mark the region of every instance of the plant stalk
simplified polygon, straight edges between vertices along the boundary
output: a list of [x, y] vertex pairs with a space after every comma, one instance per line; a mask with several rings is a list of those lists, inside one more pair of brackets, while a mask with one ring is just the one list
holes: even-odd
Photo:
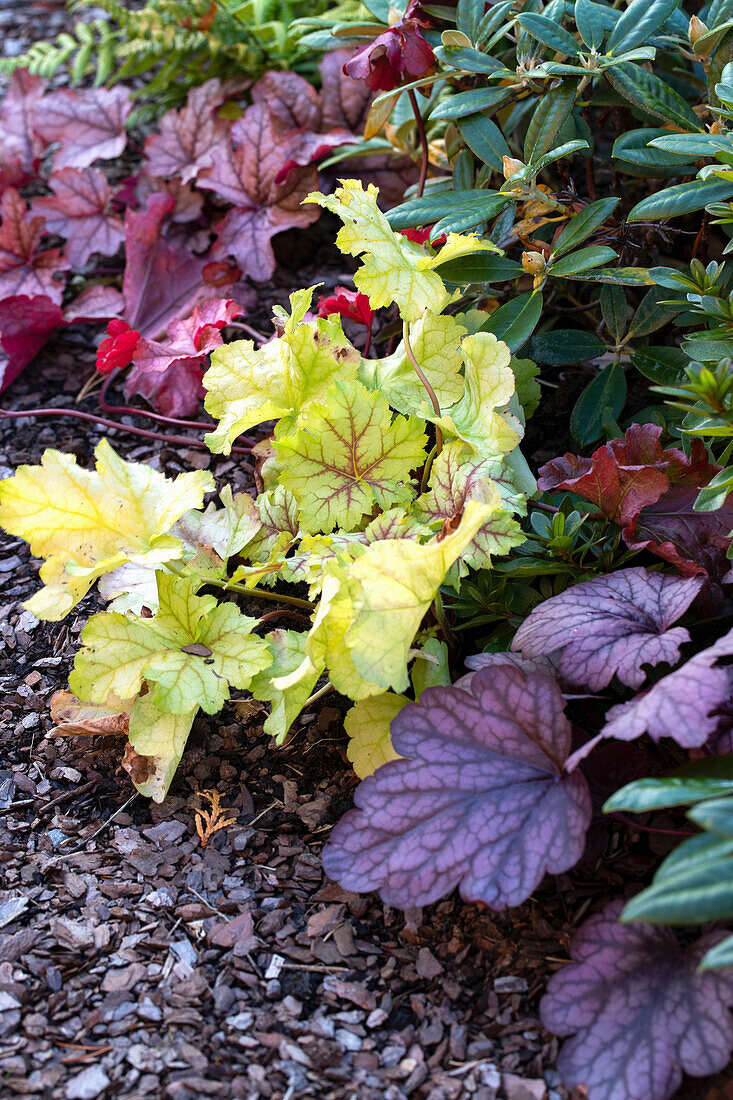
[[[409, 329], [409, 324], [406, 320], [403, 324], [403, 341], [408, 359], [426, 391], [431, 402], [435, 415], [439, 418], [441, 414], [440, 406], [435, 391], [418, 363], [410, 342]], [[436, 456], [442, 452], [442, 433], [437, 423], [435, 427], [436, 443]]]

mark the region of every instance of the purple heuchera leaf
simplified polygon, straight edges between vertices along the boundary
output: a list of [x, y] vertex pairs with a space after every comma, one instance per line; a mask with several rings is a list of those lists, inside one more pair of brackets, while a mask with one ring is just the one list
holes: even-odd
[[560, 1036], [574, 1035], [563, 1047], [557, 1066], [566, 1087], [584, 1086], [591, 1100], [668, 1100], [682, 1082], [682, 1071], [694, 1076], [707, 1076], [726, 1067], [733, 1044], [733, 1021], [728, 1007], [733, 1005], [733, 972], [697, 972], [700, 958], [722, 934], [707, 935], [685, 951], [672, 931], [643, 924], [623, 925], [617, 921], [624, 902], [614, 902], [584, 924], [572, 942], [572, 962], [552, 977], [539, 1009], [545, 1028]]
[[607, 686], [615, 673], [624, 684], [637, 689], [646, 680], [642, 665], [655, 665], [661, 662], [676, 663], [680, 658], [679, 646], [689, 640], [689, 632], [683, 627], [670, 628], [689, 606], [702, 586], [702, 579], [667, 576], [639, 567], [619, 571], [607, 576], [578, 584], [540, 604], [519, 627], [511, 647], [527, 658], [551, 656], [561, 678], [571, 685], [597, 691]]
[[386, 764], [359, 785], [355, 795], [356, 807], [338, 823], [323, 856], [325, 871], [346, 889], [362, 892], [378, 889], [385, 903], [402, 908], [429, 904], [459, 885], [464, 899], [483, 902], [496, 910], [520, 904], [532, 893], [546, 872], [560, 873], [573, 865], [582, 855], [591, 809], [586, 780], [578, 773], [567, 775], [563, 768], [570, 749], [571, 727], [564, 714], [561, 692], [553, 678], [505, 665], [476, 672], [467, 690], [455, 687], [426, 689], [418, 703], [408, 704], [391, 724], [393, 746], [403, 758]]
[[711, 646], [696, 655], [680, 668], [669, 674], [647, 691], [628, 702], [612, 707], [607, 713], [602, 735], [620, 740], [632, 740], [646, 732], [656, 741], [663, 737], [671, 737], [684, 748], [700, 747], [717, 731], [719, 723], [719, 710], [729, 698], [733, 689], [733, 668], [716, 664], [719, 659], [733, 655], [733, 629]]
[[132, 109], [132, 100], [128, 89], [119, 85], [110, 89], [86, 89], [80, 94], [64, 89], [48, 94], [36, 105], [34, 116], [34, 131], [49, 142], [60, 142], [60, 147], [54, 155], [53, 167], [55, 171], [65, 167], [85, 168], [99, 159], [110, 159], [120, 156], [126, 146], [126, 123]]

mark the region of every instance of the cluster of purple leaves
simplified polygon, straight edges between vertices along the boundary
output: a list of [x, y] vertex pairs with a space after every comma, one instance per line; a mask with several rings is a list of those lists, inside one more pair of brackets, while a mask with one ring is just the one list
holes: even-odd
[[[638, 739], [645, 732], [655, 741], [668, 737], [687, 750], [727, 751], [731, 737], [730, 700], [733, 693], [733, 630], [682, 664], [681, 647], [691, 640], [687, 628], [677, 624], [707, 584], [703, 575], [674, 576], [637, 566], [573, 586], [537, 606], [516, 632], [511, 652], [469, 658], [470, 673], [451, 687], [430, 688], [401, 711], [391, 724], [393, 746], [401, 758], [384, 765], [357, 787], [354, 808], [338, 823], [324, 852], [324, 867], [344, 888], [357, 891], [378, 890], [386, 903], [403, 908], [429, 904], [457, 886], [464, 898], [500, 910], [526, 901], [547, 873], [565, 872], [582, 858], [592, 817], [593, 749]], [[707, 936], [683, 951], [673, 933], [646, 925], [625, 927], [616, 921], [623, 903], [614, 904], [583, 926], [573, 946], [573, 962], [551, 980], [541, 1011], [546, 1026], [560, 1035], [575, 1035], [564, 1047], [560, 1067], [567, 1086], [584, 1085], [591, 1100], [666, 1100], [680, 1084], [681, 1070], [701, 1076], [724, 1067], [733, 1048], [733, 977], [696, 973], [697, 963], [711, 942]], [[614, 681], [638, 693], [609, 709], [599, 733], [578, 729], [568, 718], [565, 705], [574, 692], [600, 693]], [[658, 665], [674, 667], [647, 687], [649, 672]]]
[[[248, 105], [220, 111], [240, 90], [213, 79], [192, 91], [183, 109], [169, 111], [145, 143], [137, 174], [115, 184], [98, 163], [129, 156], [127, 127], [132, 105], [127, 88], [47, 92], [44, 80], [17, 69], [0, 110], [0, 343], [4, 355], [0, 367], [0, 390], [8, 386], [58, 328], [80, 321], [113, 321], [99, 368], [106, 370], [133, 365], [126, 377], [126, 392], [140, 395], [169, 416], [191, 416], [200, 404], [202, 368], [207, 354], [222, 341], [221, 327], [255, 303], [250, 281], [268, 280], [276, 269], [272, 238], [286, 229], [307, 226], [320, 215], [317, 207], [300, 205], [307, 193], [331, 182], [319, 178], [314, 163], [338, 146], [357, 143], [374, 93], [342, 72], [348, 55], [341, 51], [326, 55], [321, 64], [322, 92], [294, 73], [266, 73], [248, 93]], [[412, 163], [372, 157], [358, 161], [357, 174], [378, 185], [386, 205], [399, 201], [412, 174]], [[95, 273], [100, 257], [115, 258], [123, 247], [125, 264], [121, 288], [111, 284], [109, 267]], [[71, 272], [89, 280], [81, 293], [69, 303], [66, 287]], [[28, 204], [22, 192], [30, 184], [34, 196]]]

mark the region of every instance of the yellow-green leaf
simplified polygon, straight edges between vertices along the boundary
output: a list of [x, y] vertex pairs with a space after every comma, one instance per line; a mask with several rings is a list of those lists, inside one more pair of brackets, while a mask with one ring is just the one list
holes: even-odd
[[384, 508], [409, 502], [415, 494], [408, 475], [424, 463], [426, 438], [421, 420], [393, 415], [385, 398], [380, 393], [371, 393], [358, 381], [334, 382], [326, 401], [311, 406], [300, 420], [301, 427], [294, 435], [277, 438], [276, 453], [283, 465], [282, 484], [292, 492], [298, 502], [302, 528], [309, 533], [329, 532], [338, 526], [347, 530], [354, 527], [377, 506]]
[[131, 712], [128, 738], [130, 746], [143, 760], [135, 759], [135, 767], [128, 763], [127, 768], [135, 787], [140, 793], [158, 803], [164, 800], [182, 756], [198, 707], [179, 714], [160, 711], [152, 702], [150, 696], [136, 698]]
[[447, 243], [435, 254], [392, 230], [377, 204], [378, 189], [370, 184], [365, 191], [360, 180], [344, 180], [332, 195], [312, 193], [303, 201], [316, 203], [338, 215], [345, 224], [336, 237], [337, 246], [346, 254], [363, 257], [363, 263], [353, 278], [357, 288], [369, 297], [373, 309], [396, 303], [404, 320], [416, 321], [426, 309], [439, 314], [455, 296], [447, 291], [442, 279], [433, 269], [443, 262], [479, 251], [496, 251], [496, 246], [470, 235], [449, 234]]
[[234, 604], [217, 604], [215, 597], [195, 595], [199, 582], [168, 575], [158, 575], [159, 611], [151, 618], [107, 612], [93, 616], [83, 629], [81, 637], [83, 647], [77, 655], [70, 681], [71, 690], [86, 701], [103, 704], [111, 693], [121, 699], [131, 699], [139, 693], [144, 680], [154, 686], [151, 698], [158, 709], [181, 715], [200, 705], [207, 713], [217, 713], [229, 697], [229, 685], [247, 689], [253, 676], [268, 666], [272, 659], [266, 643], [250, 633], [258, 620], [242, 615]]
[[201, 507], [204, 493], [215, 488], [211, 474], [204, 471], [187, 472], [172, 481], [147, 465], [125, 462], [104, 439], [96, 448], [96, 472], [79, 468], [74, 457], [50, 449], [44, 453], [41, 466], [21, 466], [13, 477], [0, 482], [0, 527], [27, 540], [34, 555], [46, 558], [40, 576], [46, 586], [24, 605], [38, 617], [55, 621], [64, 617], [99, 577], [128, 561], [159, 563], [183, 558], [183, 542], [167, 533], [188, 509]]
[[386, 692], [357, 702], [347, 713], [344, 719], [344, 726], [349, 739], [347, 754], [359, 779], [364, 779], [385, 763], [400, 758], [393, 748], [390, 733], [391, 722], [408, 702], [407, 697], [390, 692]]
[[285, 738], [293, 722], [300, 712], [310, 695], [320, 675], [320, 671], [314, 667], [306, 672], [291, 686], [283, 688], [276, 686], [283, 677], [287, 678], [302, 666], [306, 656], [307, 633], [281, 629], [276, 629], [265, 637], [273, 661], [265, 672], [259, 674], [252, 679], [250, 690], [255, 699], [272, 702], [271, 712], [264, 724], [264, 730], [280, 744]]
[[295, 418], [310, 402], [323, 399], [336, 378], [355, 377], [359, 355], [343, 334], [339, 318], [335, 316], [308, 322], [302, 320], [313, 294], [312, 288], [291, 295], [292, 315], [284, 321], [282, 335], [256, 349], [252, 341], [244, 340], [221, 346], [212, 353], [210, 367], [202, 380], [207, 391], [205, 406], [208, 412], [219, 421], [219, 426], [205, 438], [212, 452], [228, 454], [237, 435], [265, 420], [285, 418], [284, 429], [291, 428]]

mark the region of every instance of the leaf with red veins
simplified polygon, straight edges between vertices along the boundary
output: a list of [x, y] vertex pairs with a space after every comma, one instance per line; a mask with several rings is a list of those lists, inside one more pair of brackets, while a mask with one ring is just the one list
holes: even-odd
[[699, 489], [698, 485], [676, 484], [657, 501], [645, 507], [622, 531], [624, 540], [631, 549], [646, 549], [673, 564], [687, 576], [706, 574], [715, 582], [722, 581], [730, 565], [727, 555], [733, 523], [733, 501], [730, 497], [718, 511], [705, 513], [693, 511]]
[[625, 703], [614, 706], [607, 713], [602, 735], [624, 741], [633, 740], [646, 732], [655, 741], [668, 736], [686, 749], [699, 747], [715, 734], [718, 727], [720, 710], [729, 699], [733, 690], [733, 672], [729, 665], [719, 665], [718, 661], [733, 656], [733, 630], [711, 646], [697, 654], [680, 667], [666, 676], [646, 692]]
[[146, 208], [138, 212], [127, 209], [125, 220], [127, 260], [123, 283], [123, 293], [125, 300], [125, 316], [132, 328], [138, 329], [144, 337], [154, 339], [163, 333], [173, 318], [189, 315], [197, 301], [219, 295], [216, 288], [204, 280], [206, 260], [166, 240], [162, 233], [164, 221], [174, 208], [175, 201], [172, 195], [154, 194], [148, 200]]
[[174, 198], [174, 205], [169, 214], [170, 222], [178, 224], [185, 224], [198, 220], [201, 214], [204, 202], [204, 196], [189, 183], [183, 183], [177, 178], [167, 180], [151, 176], [143, 171], [135, 181], [134, 197], [143, 208], [152, 194], [168, 194]]
[[213, 163], [220, 147], [224, 142], [231, 125], [229, 121], [215, 117], [215, 113], [227, 96], [219, 80], [215, 78], [192, 90], [188, 95], [186, 104], [182, 109], [168, 111], [160, 120], [158, 133], [150, 135], [145, 142], [146, 167], [150, 175], [169, 179], [177, 178], [184, 183], [195, 179], [199, 172]]
[[54, 278], [55, 273], [64, 272], [69, 269], [69, 264], [58, 248], [38, 253], [37, 248], [44, 232], [44, 217], [28, 218], [25, 201], [14, 188], [9, 188], [3, 193], [0, 205], [0, 299], [16, 295], [46, 296], [59, 305], [63, 295], [64, 284]]
[[0, 162], [9, 168], [15, 163], [16, 167], [11, 169], [11, 174], [22, 173], [30, 179], [36, 174], [37, 164], [45, 149], [46, 143], [34, 129], [34, 117], [37, 106], [43, 97], [46, 83], [41, 77], [31, 75], [26, 69], [16, 69], [13, 73], [0, 112]]
[[584, 923], [572, 941], [570, 963], [551, 977], [539, 1010], [544, 1027], [558, 1036], [573, 1036], [563, 1045], [557, 1068], [567, 1089], [578, 1087], [593, 1100], [667, 1100], [678, 1091], [684, 1072], [692, 1076], [707, 1076], [725, 1068], [733, 1046], [733, 972], [699, 972], [698, 967], [704, 953], [725, 934], [713, 933], [684, 948], [672, 930], [644, 924], [619, 924], [623, 902], [617, 900]]
[[352, 55], [352, 51], [345, 49], [327, 52], [319, 63], [322, 85], [322, 129], [346, 129], [362, 135], [374, 95], [364, 82], [354, 80], [343, 72], [343, 67]]
[[205, 357], [223, 342], [221, 331], [231, 320], [243, 312], [242, 307], [232, 299], [209, 299], [193, 309], [192, 315], [184, 320], [173, 320], [168, 326], [166, 343], [141, 338], [132, 355], [133, 368], [126, 377], [125, 390], [127, 396], [140, 395], [166, 415], [187, 416], [196, 412], [203, 397], [202, 374]]
[[260, 104], [267, 109], [277, 130], [284, 131], [303, 129], [318, 132], [322, 127], [321, 97], [311, 84], [301, 76], [293, 72], [281, 71], [271, 71], [264, 74], [253, 87], [251, 93], [253, 103]]
[[317, 185], [317, 173], [310, 166], [293, 171], [284, 185], [277, 185], [274, 180], [287, 157], [287, 142], [275, 131], [267, 110], [262, 104], [250, 106], [233, 127], [223, 156], [214, 166], [203, 170], [198, 179], [199, 187], [213, 191], [234, 207], [217, 226], [217, 255], [234, 257], [245, 274], [256, 280], [266, 280], [276, 269], [271, 237], [286, 229], [307, 226], [319, 217], [311, 206], [302, 207], [301, 202]]
[[0, 356], [0, 391], [4, 390], [45, 345], [53, 332], [64, 325], [63, 315], [59, 304], [46, 295], [27, 296], [27, 295], [5, 297], [0, 302], [0, 343], [3, 352]]
[[688, 608], [702, 586], [702, 579], [668, 576], [639, 567], [633, 567], [575, 585], [536, 606], [518, 628], [511, 647], [527, 658], [550, 657], [563, 680], [572, 686], [598, 691], [608, 686], [614, 675], [627, 686], [639, 688], [647, 677], [641, 665], [676, 664], [680, 657], [680, 645], [690, 640], [688, 629], [671, 626]]
[[118, 85], [110, 89], [86, 89], [80, 94], [67, 90], [61, 90], [46, 96], [34, 109], [34, 130], [48, 142], [60, 143], [60, 147], [55, 154], [53, 164], [54, 171], [67, 167], [86, 168], [96, 160], [120, 157], [126, 146], [126, 123], [132, 109], [129, 89]]
[[89, 167], [84, 169], [64, 168], [51, 174], [47, 184], [55, 194], [38, 198], [32, 203], [32, 211], [46, 218], [46, 231], [66, 238], [65, 253], [72, 267], [77, 270], [84, 268], [95, 252], [108, 257], [114, 255], [124, 240], [125, 233], [123, 220], [109, 209], [112, 193], [104, 173], [96, 168]]
[[499, 909], [520, 904], [533, 892], [546, 872], [561, 873], [580, 860], [591, 815], [590, 797], [585, 779], [579, 773], [567, 774], [563, 767], [570, 750], [571, 726], [564, 714], [561, 690], [551, 677], [505, 665], [475, 672], [467, 689], [456, 687], [426, 689], [419, 702], [407, 704], [391, 724], [393, 748], [405, 759], [388, 762], [357, 787], [355, 806], [337, 825], [323, 854], [324, 869], [346, 889], [363, 893], [377, 889], [385, 903], [400, 908], [427, 905], [459, 886], [463, 897]]

